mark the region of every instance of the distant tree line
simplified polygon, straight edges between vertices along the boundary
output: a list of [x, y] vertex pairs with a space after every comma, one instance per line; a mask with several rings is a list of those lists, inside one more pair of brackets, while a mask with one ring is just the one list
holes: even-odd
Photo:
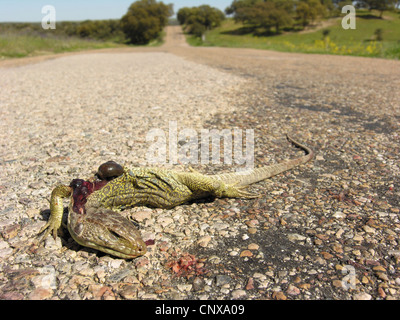
[[199, 37], [203, 35], [206, 31], [214, 28], [220, 26], [221, 22], [225, 19], [224, 13], [218, 9], [207, 5], [202, 5], [198, 7], [185, 7], [180, 9], [177, 14], [177, 18], [179, 23], [184, 26], [186, 32], [194, 35]]
[[160, 1], [152, 0], [140, 0], [131, 4], [127, 12], [121, 19], [107, 20], [88, 20], [80, 22], [65, 21], [56, 23], [56, 29], [52, 29], [51, 32], [42, 29], [41, 23], [0, 23], [0, 32], [17, 32], [20, 34], [32, 34], [44, 37], [55, 36], [59, 37], [66, 36], [75, 36], [81, 38], [122, 43], [141, 44], [146, 44], [155, 39], [159, 38], [163, 29], [168, 24], [168, 19], [173, 13], [173, 9], [172, 4], [167, 5]]
[[400, 6], [400, 1], [398, 0], [358, 0], [356, 4], [357, 4], [358, 7], [364, 7], [369, 9], [370, 10], [376, 10], [380, 11], [380, 17], [382, 17], [384, 11], [388, 10], [392, 10]]
[[[230, 6], [225, 9], [226, 15], [232, 15], [235, 21], [243, 23], [246, 27], [255, 29], [262, 28], [268, 33], [274, 32], [279, 33], [282, 29], [287, 30], [291, 30], [297, 28], [303, 28], [321, 18], [333, 17], [341, 15], [341, 9], [344, 5], [353, 4], [353, 1], [347, 0], [233, 0]], [[382, 11], [394, 8], [398, 0], [360, 0], [355, 2], [359, 8], [362, 6], [371, 9], [376, 9]]]

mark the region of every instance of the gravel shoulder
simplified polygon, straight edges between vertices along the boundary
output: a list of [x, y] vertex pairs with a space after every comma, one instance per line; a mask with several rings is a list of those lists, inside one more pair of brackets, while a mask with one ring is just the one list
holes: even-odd
[[[0, 169], [2, 180], [0, 184], [0, 299], [379, 299], [400, 299], [400, 227], [399, 214], [400, 94], [399, 61], [336, 56], [293, 54], [248, 49], [194, 48], [185, 45], [178, 27], [168, 27], [166, 44], [158, 48], [120, 49], [1, 62], [0, 67]], [[122, 212], [138, 221], [143, 238], [156, 240], [145, 256], [132, 260], [119, 259], [76, 245], [66, 230], [55, 242], [50, 236], [42, 247], [32, 246], [37, 233], [48, 218], [48, 200], [52, 189], [56, 184], [90, 176], [102, 162], [113, 160], [131, 166], [148, 166], [149, 130], [156, 128], [167, 134], [174, 123], [181, 129], [253, 129], [255, 134], [255, 166], [270, 164], [302, 154], [285, 140], [285, 133], [290, 133], [316, 151], [316, 157], [312, 162], [251, 187], [251, 191], [264, 195], [256, 200], [224, 199], [187, 204], [170, 210], [138, 208]], [[195, 169], [206, 173], [229, 172], [234, 166], [222, 163], [218, 165], [194, 165]], [[157, 166], [187, 169], [184, 164], [158, 163]]]

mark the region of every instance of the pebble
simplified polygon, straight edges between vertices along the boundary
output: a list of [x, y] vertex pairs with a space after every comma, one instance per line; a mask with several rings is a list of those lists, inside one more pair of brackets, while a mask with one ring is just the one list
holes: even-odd
[[217, 275], [215, 278], [215, 282], [218, 287], [219, 285], [219, 287], [229, 283], [233, 280], [232, 279], [230, 276], [226, 275]]
[[288, 239], [291, 241], [300, 241], [298, 242], [304, 241], [308, 238], [304, 236], [299, 234], [293, 233], [288, 235]]
[[365, 293], [359, 293], [354, 295], [353, 298], [355, 300], [371, 300], [372, 298], [373, 297], [369, 294], [364, 292]]
[[291, 284], [290, 284], [286, 292], [289, 295], [293, 295], [295, 296], [300, 294], [300, 289], [295, 286]]
[[253, 253], [249, 250], [244, 250], [240, 253], [240, 257], [252, 257], [253, 255]]
[[247, 248], [250, 250], [257, 250], [259, 249], [259, 245], [255, 243], [250, 243], [252, 244], [249, 244]]
[[272, 295], [272, 298], [278, 300], [287, 300], [287, 298], [285, 294], [281, 291], [274, 291]]
[[197, 243], [202, 247], [207, 247], [212, 238], [210, 237], [212, 236], [204, 236], [198, 240]]
[[247, 296], [247, 294], [245, 290], [241, 290], [239, 289], [237, 290], [233, 290], [232, 293], [232, 299], [236, 300], [237, 299], [243, 298]]

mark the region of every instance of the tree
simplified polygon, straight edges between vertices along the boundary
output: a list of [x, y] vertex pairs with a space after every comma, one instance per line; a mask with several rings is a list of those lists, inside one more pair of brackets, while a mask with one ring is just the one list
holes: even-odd
[[205, 31], [212, 29], [219, 26], [225, 17], [223, 13], [219, 9], [211, 7], [208, 5], [204, 5], [197, 7], [190, 7], [192, 8], [185, 7], [180, 9], [177, 14], [177, 18], [180, 24], [184, 25], [187, 30], [188, 34], [193, 34], [199, 37], [203, 35]]
[[326, 14], [326, 7], [321, 4], [320, 0], [301, 0], [297, 3], [296, 8], [297, 20], [299, 20], [302, 25], [305, 26], [314, 21], [319, 17], [327, 15]]
[[358, 4], [362, 6], [363, 5], [369, 8], [369, 10], [373, 10], [374, 9], [380, 11], [380, 17], [381, 19], [384, 11], [393, 9], [397, 6], [396, 5], [397, 0], [358, 0]]
[[251, 26], [265, 28], [269, 33], [271, 27], [275, 27], [276, 32], [278, 33], [281, 27], [287, 26], [291, 26], [293, 22], [292, 18], [293, 4], [293, 0], [268, 0], [262, 1], [246, 0], [242, 1], [236, 0], [226, 10], [227, 13], [234, 14], [234, 18], [236, 22], [241, 22]]
[[162, 2], [158, 2], [155, 0], [141, 0], [133, 3], [129, 8], [127, 13], [122, 17], [121, 22], [122, 29], [130, 43], [137, 44], [146, 44], [152, 40], [158, 38], [161, 32], [166, 25], [169, 17], [173, 14], [172, 5], [173, 4], [167, 5]]

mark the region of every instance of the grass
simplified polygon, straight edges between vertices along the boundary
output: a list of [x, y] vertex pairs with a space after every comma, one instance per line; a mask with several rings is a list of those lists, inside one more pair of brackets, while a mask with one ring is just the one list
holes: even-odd
[[78, 38], [66, 37], [65, 38], [59, 37], [46, 37], [31, 35], [10, 34], [0, 34], [0, 58], [16, 58], [39, 55], [83, 50], [92, 49], [108, 48], [121, 47], [122, 45], [111, 42], [104, 42], [88, 40], [83, 40]]
[[[202, 42], [201, 39], [193, 37], [187, 37], [189, 44], [196, 46], [208, 46], [239, 47], [263, 49], [290, 52], [314, 53], [378, 57], [396, 59], [400, 59], [400, 13], [390, 12], [384, 12], [384, 19], [378, 19], [379, 13], [359, 10], [356, 15], [356, 30], [349, 29], [345, 31], [341, 25], [341, 18], [336, 19], [332, 25], [322, 30], [329, 30], [329, 35], [324, 37], [321, 30], [306, 33], [302, 32], [288, 32], [277, 35], [269, 36], [256, 36], [246, 30], [242, 24], [235, 24], [232, 19], [226, 19], [220, 27], [210, 31], [206, 35], [206, 41]], [[376, 41], [375, 31], [382, 28], [382, 41]]]
[[[37, 30], [19, 30], [11, 25], [7, 24], [0, 28], [0, 59], [9, 58], [17, 58], [42, 55], [95, 49], [112, 48], [130, 47], [133, 45], [128, 45], [120, 42], [111, 40], [107, 41], [80, 38], [75, 36], [70, 36], [59, 34], [47, 34], [44, 32], [37, 32]], [[147, 46], [159, 46], [164, 42], [165, 32], [162, 32], [159, 38], [150, 42]]]

